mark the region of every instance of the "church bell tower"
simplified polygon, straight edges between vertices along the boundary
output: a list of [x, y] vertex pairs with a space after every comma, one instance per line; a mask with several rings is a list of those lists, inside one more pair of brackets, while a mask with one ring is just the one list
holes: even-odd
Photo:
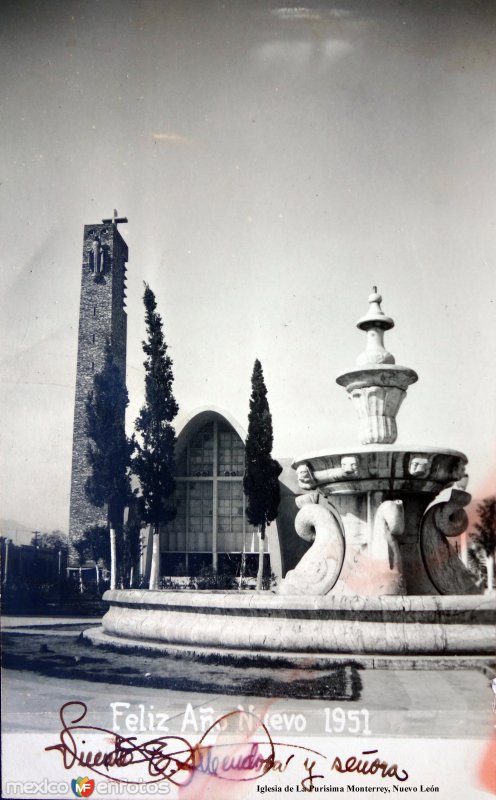
[[103, 220], [101, 224], [84, 226], [78, 341], [73, 440], [69, 532], [69, 566], [77, 565], [77, 555], [72, 543], [81, 537], [87, 528], [107, 524], [105, 508], [94, 507], [86, 497], [85, 484], [89, 474], [89, 466], [87, 457], [88, 439], [86, 432], [86, 417], [85, 400], [93, 387], [94, 375], [103, 369], [106, 343], [110, 344], [115, 362], [121, 371], [125, 383], [126, 363], [127, 316], [125, 309], [126, 265], [128, 258], [128, 248], [117, 227], [119, 223], [127, 223], [127, 218], [118, 218], [115, 210], [113, 218]]

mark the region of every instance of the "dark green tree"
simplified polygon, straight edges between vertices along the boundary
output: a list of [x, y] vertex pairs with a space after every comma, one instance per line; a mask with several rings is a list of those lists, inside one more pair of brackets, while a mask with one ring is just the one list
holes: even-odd
[[138, 564], [142, 551], [141, 530], [144, 525], [140, 515], [140, 508], [141, 504], [137, 498], [130, 504], [127, 520], [124, 527], [123, 556], [124, 569], [129, 588], [132, 588], [136, 577]]
[[[103, 526], [96, 525], [86, 529], [80, 539], [76, 540], [73, 544], [79, 557], [79, 562], [93, 561], [95, 565], [97, 590], [100, 591], [101, 577], [101, 569], [108, 570], [111, 564], [111, 549], [108, 529]], [[119, 552], [119, 563], [122, 559], [122, 554]], [[79, 587], [83, 590], [82, 582]]]
[[273, 434], [272, 421], [261, 363], [257, 358], [255, 362], [251, 381], [252, 387], [250, 402], [249, 420], [245, 451], [245, 473], [243, 483], [243, 488], [247, 499], [246, 512], [249, 523], [259, 528], [259, 561], [257, 579], [257, 591], [262, 587], [266, 527], [276, 518], [280, 499], [280, 493], [278, 477], [282, 470], [281, 464], [272, 458]]
[[84, 532], [83, 536], [74, 543], [74, 545], [79, 556], [80, 564], [89, 561], [93, 561], [102, 568], [109, 569], [111, 560], [110, 555], [110, 542], [107, 528], [103, 526], [98, 525], [87, 528]]
[[88, 448], [88, 459], [91, 471], [85, 485], [86, 494], [92, 504], [98, 507], [106, 506], [110, 543], [111, 589], [117, 586], [118, 550], [117, 542], [122, 540], [123, 518], [124, 509], [131, 499], [132, 495], [129, 471], [134, 445], [125, 434], [125, 413], [128, 403], [128, 394], [121, 371], [114, 361], [110, 347], [107, 343], [103, 370], [95, 375], [93, 391], [89, 393], [86, 402], [86, 431], [90, 441]]
[[496, 549], [496, 496], [490, 496], [477, 505], [477, 512], [479, 516], [479, 522], [474, 524], [475, 532], [470, 535], [478, 550], [483, 552], [485, 557], [485, 564], [487, 572], [487, 586], [489, 591], [493, 590], [494, 567], [494, 557]]
[[133, 461], [133, 469], [139, 479], [141, 487], [141, 515], [143, 522], [152, 526], [152, 562], [149, 589], [158, 589], [160, 566], [160, 526], [172, 521], [177, 513], [173, 499], [175, 464], [175, 432], [172, 423], [179, 409], [172, 391], [173, 377], [172, 367], [173, 363], [167, 351], [167, 345], [164, 339], [162, 317], [157, 313], [155, 295], [149, 286], [145, 283], [144, 299], [147, 340], [143, 342], [145, 375], [145, 402], [135, 423], [135, 428], [138, 435], [136, 456]]
[[45, 549], [56, 550], [68, 550], [68, 535], [62, 532], [63, 531], [56, 530], [49, 533], [38, 533], [34, 535], [31, 541], [32, 545]]
[[468, 567], [471, 571], [479, 584], [486, 583], [486, 575], [485, 558], [478, 545], [477, 545], [472, 540], [467, 549], [467, 557]]

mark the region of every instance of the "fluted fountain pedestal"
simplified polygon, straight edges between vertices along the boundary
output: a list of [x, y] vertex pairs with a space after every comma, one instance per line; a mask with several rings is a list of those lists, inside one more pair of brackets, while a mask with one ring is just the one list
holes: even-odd
[[359, 439], [362, 444], [378, 443], [383, 444], [394, 443], [397, 438], [396, 416], [402, 403], [406, 396], [408, 386], [418, 379], [416, 373], [411, 369], [388, 364], [381, 364], [380, 368], [352, 370], [337, 377], [337, 383], [343, 386], [347, 391], [359, 418]]

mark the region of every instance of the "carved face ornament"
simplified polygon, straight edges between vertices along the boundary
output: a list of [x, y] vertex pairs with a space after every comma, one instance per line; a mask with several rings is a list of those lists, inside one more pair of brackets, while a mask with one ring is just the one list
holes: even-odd
[[356, 475], [358, 472], [358, 462], [355, 456], [349, 457], [343, 457], [341, 460], [341, 469], [345, 475]]
[[299, 485], [303, 488], [311, 488], [315, 485], [315, 481], [310, 469], [307, 464], [302, 464], [296, 469], [297, 478]]
[[409, 466], [408, 470], [410, 475], [417, 477], [427, 477], [430, 469], [429, 460], [427, 457], [417, 456], [413, 456], [410, 460]]

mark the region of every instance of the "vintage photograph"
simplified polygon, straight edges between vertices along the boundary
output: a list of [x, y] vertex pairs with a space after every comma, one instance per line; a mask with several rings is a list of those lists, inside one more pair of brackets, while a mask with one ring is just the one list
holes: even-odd
[[496, 330], [496, 6], [489, 0], [325, 0], [295, 6], [268, 0], [4, 0], [1, 10], [2, 175], [0, 556], [2, 665], [1, 796], [7, 800], [164, 796], [181, 800], [248, 800], [267, 794], [367, 797], [413, 794], [447, 800], [481, 800], [496, 795], [496, 448], [496, 377], [491, 357]]

